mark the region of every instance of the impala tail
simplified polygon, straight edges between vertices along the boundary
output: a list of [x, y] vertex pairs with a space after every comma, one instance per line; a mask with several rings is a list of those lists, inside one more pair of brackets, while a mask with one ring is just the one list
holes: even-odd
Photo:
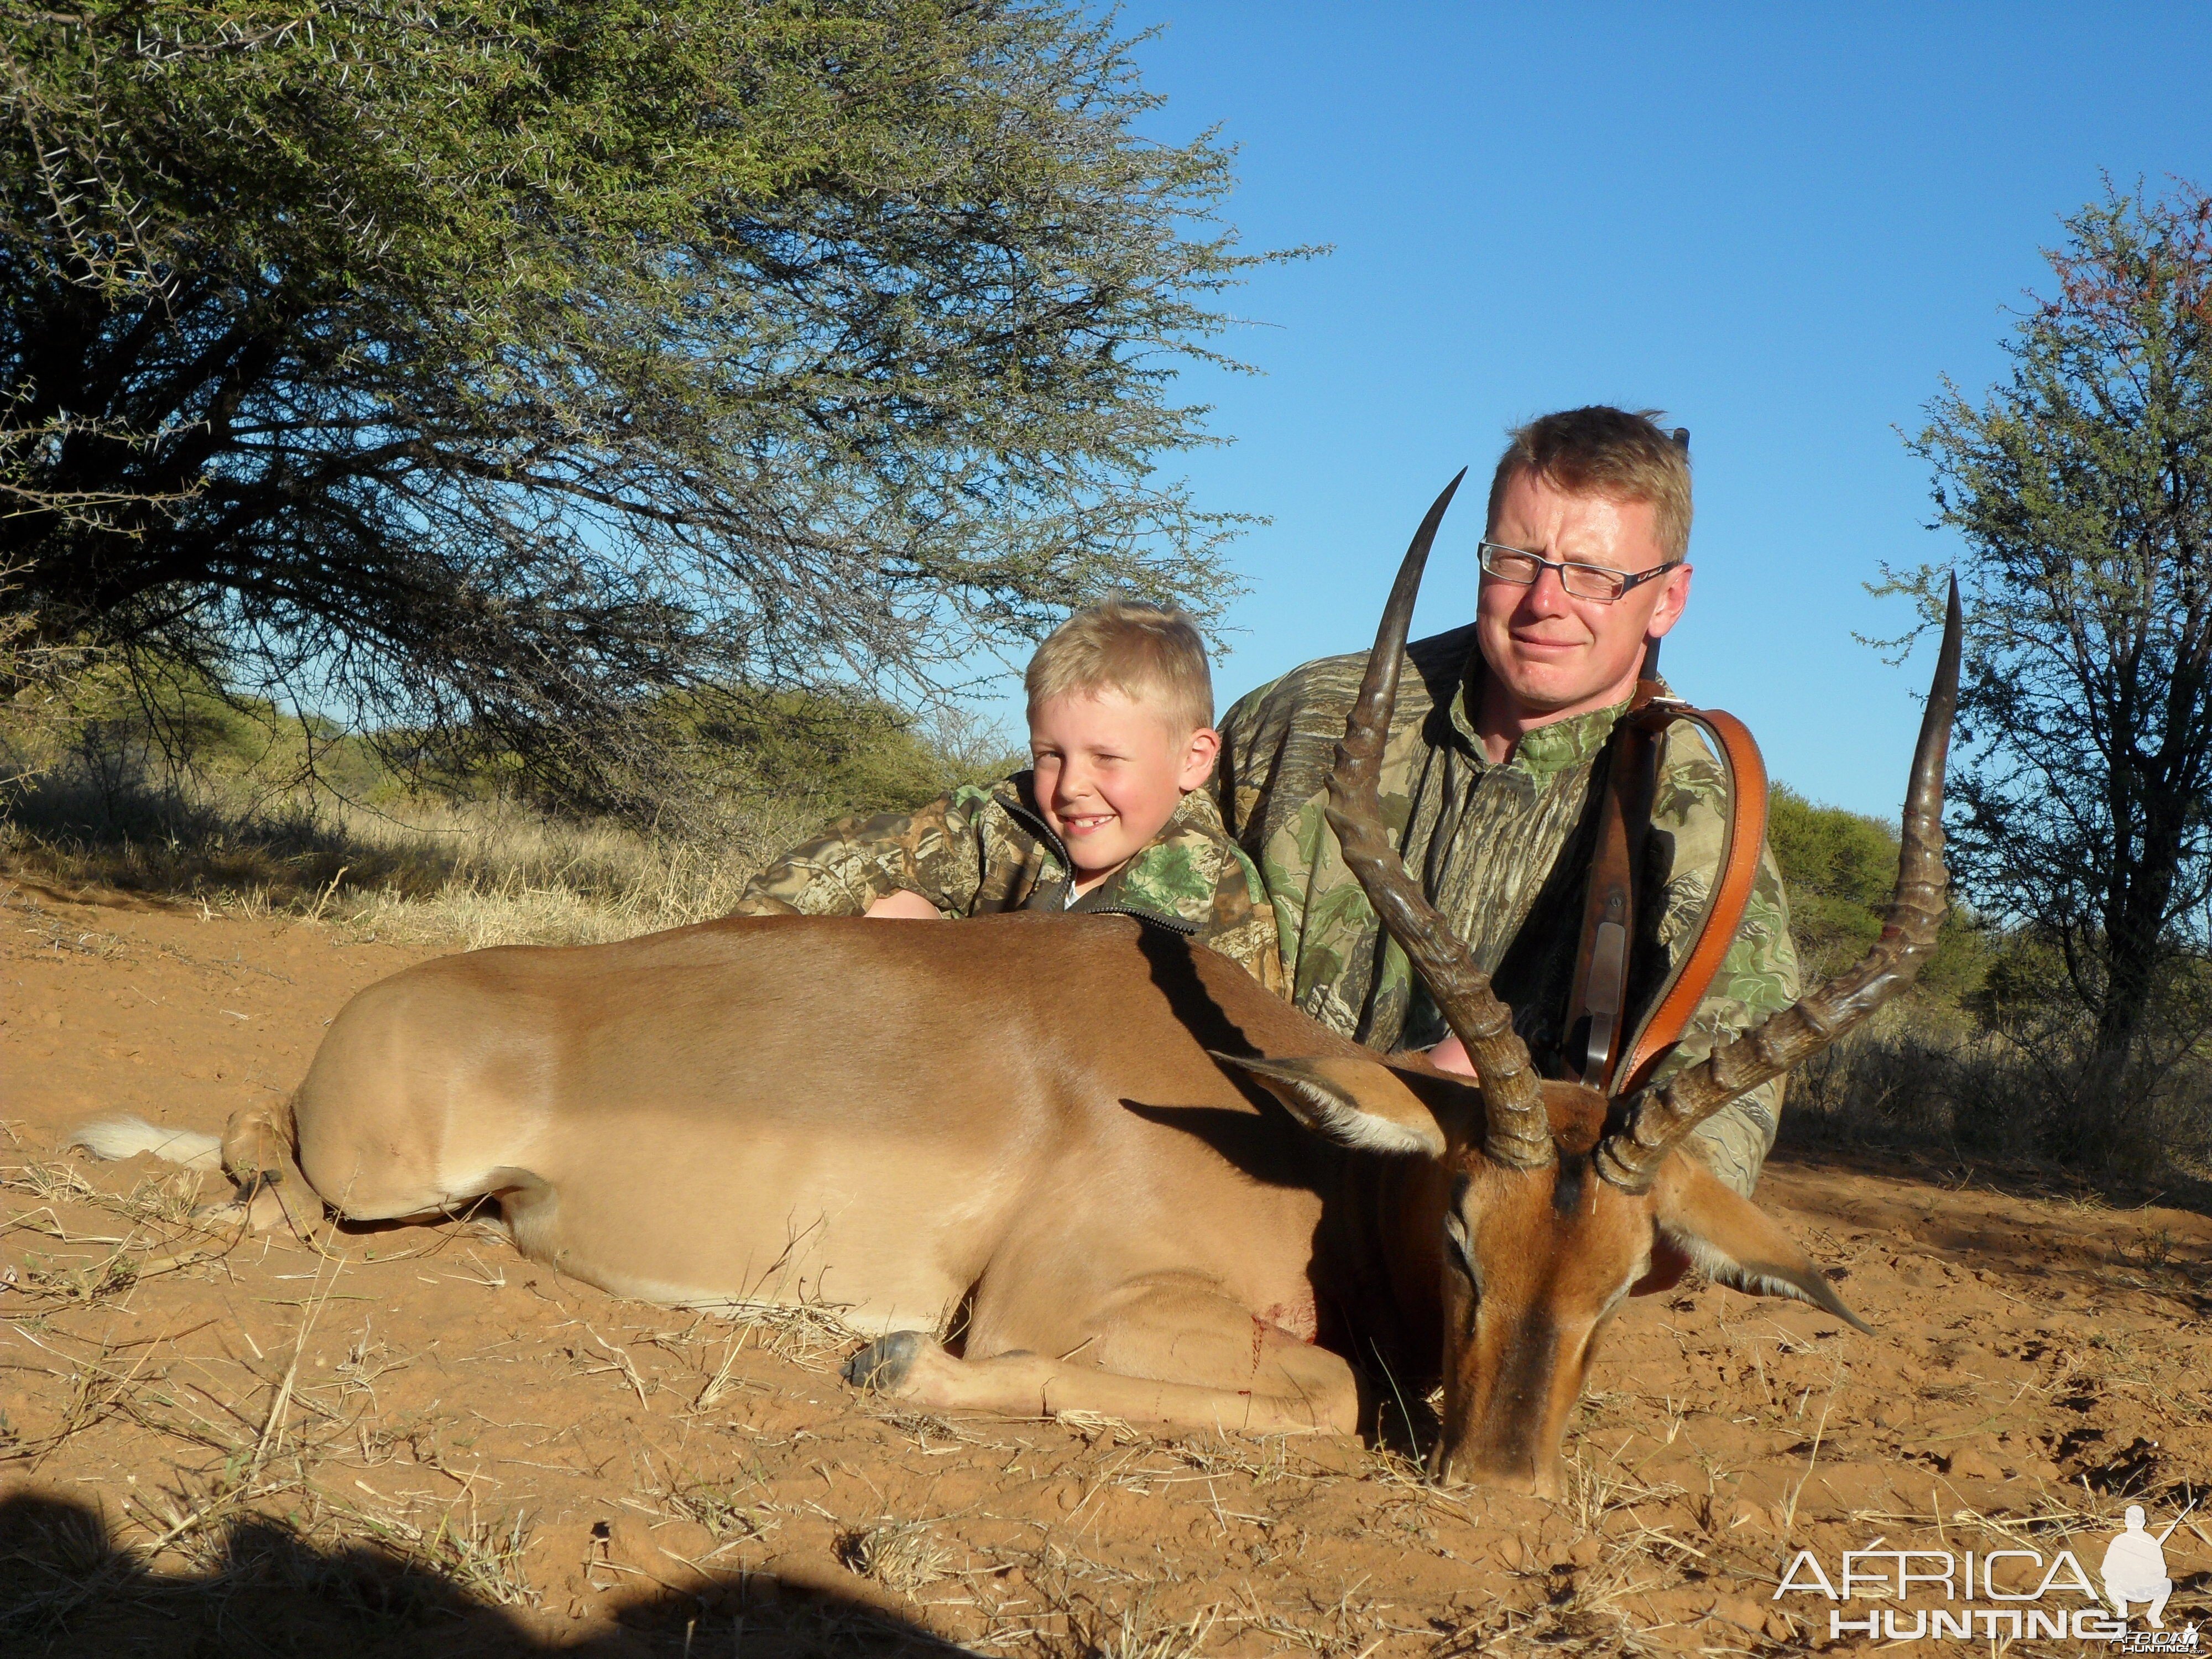
[[159, 1127], [136, 1116], [125, 1115], [85, 1123], [72, 1133], [67, 1145], [82, 1148], [100, 1161], [118, 1161], [147, 1152], [168, 1163], [198, 1170], [213, 1172], [222, 1167], [222, 1137], [214, 1134]]

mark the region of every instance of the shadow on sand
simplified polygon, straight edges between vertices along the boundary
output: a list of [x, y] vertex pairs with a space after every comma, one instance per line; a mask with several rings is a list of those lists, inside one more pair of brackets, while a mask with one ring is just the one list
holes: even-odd
[[1838, 1170], [1954, 1190], [1967, 1184], [2014, 1198], [2078, 1204], [2088, 1200], [2112, 1210], [2128, 1211], [2154, 1205], [2212, 1217], [2212, 1181], [2171, 1163], [2151, 1175], [2134, 1175], [1963, 1149], [1934, 1137], [1881, 1133], [1859, 1127], [1800, 1126], [1784, 1133], [1769, 1158], [1770, 1165]]
[[354, 1659], [558, 1654], [600, 1659], [661, 1655], [842, 1659], [935, 1659], [966, 1651], [916, 1626], [854, 1598], [761, 1575], [732, 1576], [696, 1595], [664, 1590], [624, 1601], [614, 1629], [490, 1604], [447, 1575], [362, 1543], [325, 1548], [270, 1516], [245, 1516], [210, 1543], [197, 1567], [177, 1574], [152, 1570], [139, 1554], [116, 1547], [98, 1510], [53, 1495], [17, 1495], [0, 1501], [0, 1652], [94, 1659], [142, 1653], [167, 1659], [268, 1655]]

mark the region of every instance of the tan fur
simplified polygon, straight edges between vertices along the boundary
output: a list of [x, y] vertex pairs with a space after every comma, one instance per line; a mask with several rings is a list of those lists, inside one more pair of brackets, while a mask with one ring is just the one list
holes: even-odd
[[[1604, 1097], [1577, 1085], [1553, 1082], [1542, 1085], [1557, 1160], [1540, 1170], [1509, 1169], [1483, 1154], [1483, 1121], [1473, 1091], [1416, 1064], [1366, 1066], [1381, 1075], [1353, 1097], [1358, 1063], [1337, 1060], [1307, 1068], [1300, 1088], [1262, 1076], [1310, 1127], [1350, 1146], [1371, 1142], [1381, 1131], [1346, 1122], [1361, 1113], [1401, 1139], [1415, 1136], [1408, 1100], [1422, 1102], [1444, 1147], [1400, 1193], [1398, 1249], [1416, 1257], [1424, 1235], [1444, 1239], [1437, 1315], [1445, 1401], [1431, 1468], [1439, 1478], [1468, 1480], [1559, 1496], [1559, 1450], [1601, 1329], [1651, 1272], [1656, 1249], [1672, 1245], [1711, 1276], [1752, 1294], [1782, 1295], [1813, 1303], [1862, 1328], [1812, 1264], [1772, 1220], [1681, 1152], [1671, 1156], [1650, 1192], [1633, 1195], [1600, 1178], [1591, 1161], [1607, 1111]], [[1325, 1087], [1341, 1097], [1329, 1110], [1292, 1103]], [[1480, 1287], [1454, 1262], [1455, 1234], [1480, 1275]], [[1279, 1075], [1294, 1068], [1279, 1062], [1266, 1069]]]
[[[790, 917], [729, 920], [607, 946], [487, 951], [422, 964], [362, 992], [339, 1013], [289, 1108], [240, 1113], [224, 1138], [227, 1167], [249, 1186], [307, 1187], [354, 1220], [430, 1216], [486, 1196], [497, 1200], [524, 1254], [617, 1294], [700, 1308], [760, 1301], [826, 1305], [880, 1340], [854, 1359], [855, 1378], [935, 1409], [1098, 1413], [1137, 1420], [1254, 1431], [1358, 1430], [1372, 1405], [1345, 1354], [1382, 1359], [1401, 1389], [1446, 1378], [1442, 1471], [1554, 1492], [1558, 1442], [1597, 1328], [1651, 1259], [1662, 1200], [1674, 1235], [1693, 1238], [1717, 1183], [1674, 1181], [1638, 1200], [1590, 1177], [1565, 1211], [1553, 1204], [1559, 1171], [1504, 1171], [1485, 1163], [1476, 1091], [1420, 1064], [1387, 1066], [1272, 997], [1232, 963], [1126, 918], [1011, 915], [932, 927]], [[1562, 1164], [1589, 1162], [1595, 1097], [1553, 1085]], [[1448, 1212], [1481, 1262], [1482, 1297], [1447, 1260]], [[963, 1302], [969, 1315], [956, 1352], [940, 1339]]]

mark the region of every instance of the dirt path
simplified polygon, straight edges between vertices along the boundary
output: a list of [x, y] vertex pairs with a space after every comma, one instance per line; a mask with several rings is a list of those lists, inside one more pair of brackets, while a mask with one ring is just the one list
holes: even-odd
[[[1997, 1588], [2027, 1590], [2067, 1547], [2093, 1576], [2130, 1500], [2161, 1528], [2212, 1474], [2212, 1368], [2201, 1333], [2212, 1293], [2212, 1221], [2184, 1209], [2120, 1208], [1958, 1169], [1777, 1163], [1760, 1193], [1880, 1332], [1863, 1338], [1810, 1310], [1705, 1287], [1633, 1304], [1602, 1345], [1570, 1450], [1567, 1502], [1427, 1487], [1400, 1453], [1339, 1442], [1149, 1439], [1109, 1422], [945, 1420], [864, 1403], [835, 1376], [851, 1343], [803, 1319], [740, 1326], [619, 1302], [525, 1262], [489, 1230], [465, 1224], [341, 1232], [320, 1252], [289, 1237], [240, 1240], [196, 1231], [183, 1186], [147, 1160], [98, 1167], [56, 1149], [73, 1124], [109, 1109], [213, 1130], [240, 1104], [290, 1089], [345, 996], [423, 954], [313, 926], [67, 895], [0, 878], [0, 1647], [27, 1652], [884, 1654], [951, 1650], [1176, 1659], [1181, 1655], [1846, 1650], [1873, 1644], [1829, 1622], [1877, 1615], [1884, 1602], [1832, 1603], [1810, 1585], [1801, 1549], [1833, 1581], [1844, 1549], [2011, 1550]], [[2199, 1510], [2166, 1540], [2171, 1627], [2208, 1621], [2212, 1522]], [[2072, 1636], [2011, 1644], [2021, 1654], [2108, 1650]], [[2063, 1580], [2027, 1607], [2086, 1607]], [[1901, 1614], [1945, 1606], [1942, 1588], [1914, 1587]]]

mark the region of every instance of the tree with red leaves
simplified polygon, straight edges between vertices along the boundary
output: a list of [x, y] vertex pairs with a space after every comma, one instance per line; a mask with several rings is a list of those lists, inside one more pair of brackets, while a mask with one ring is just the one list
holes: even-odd
[[[2156, 1075], [2204, 1042], [2212, 933], [2212, 194], [2185, 185], [2155, 200], [2108, 186], [2105, 198], [2065, 220], [2065, 244], [2046, 253], [2057, 289], [2032, 301], [2007, 348], [2014, 372], [1977, 405], [1948, 381], [1912, 448], [1933, 465], [1939, 521], [1962, 532], [1970, 617], [1954, 832], [1962, 882], [1988, 915], [2020, 927], [2056, 954], [2081, 1015], [2080, 1110], [2053, 1150], [2092, 1152], [2116, 1130], [2117, 1089], [2140, 1101]], [[1934, 607], [1942, 574], [1929, 568], [1893, 582]]]

